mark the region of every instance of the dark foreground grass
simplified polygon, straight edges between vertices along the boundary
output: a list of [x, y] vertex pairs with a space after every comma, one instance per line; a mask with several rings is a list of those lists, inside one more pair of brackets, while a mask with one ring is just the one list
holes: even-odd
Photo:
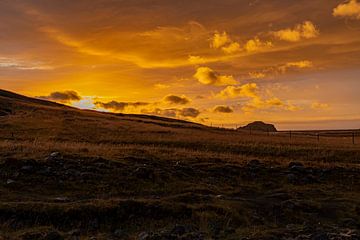
[[135, 115], [116, 115], [79, 110], [57, 105], [3, 96], [0, 100], [0, 107], [8, 109], [0, 121], [0, 239], [255, 239], [359, 239], [360, 215], [360, 148], [341, 139], [326, 138], [320, 143], [315, 139], [305, 137], [269, 136], [259, 133], [240, 132], [211, 128], [187, 122]]

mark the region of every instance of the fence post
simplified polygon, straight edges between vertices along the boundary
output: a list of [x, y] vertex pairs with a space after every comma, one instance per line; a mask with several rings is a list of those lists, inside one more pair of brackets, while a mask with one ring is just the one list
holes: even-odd
[[320, 134], [318, 132], [317, 136], [317, 140], [319, 143], [320, 139]]
[[352, 140], [354, 146], [355, 144], [355, 132], [352, 132]]
[[252, 135], [252, 128], [250, 126], [250, 135]]
[[292, 137], [292, 131], [289, 131], [290, 140]]

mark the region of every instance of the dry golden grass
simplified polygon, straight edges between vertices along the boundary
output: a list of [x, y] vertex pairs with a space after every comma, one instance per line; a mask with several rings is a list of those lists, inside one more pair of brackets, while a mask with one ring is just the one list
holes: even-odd
[[[213, 128], [182, 121], [148, 116], [120, 115], [80, 110], [68, 107], [9, 98], [0, 96], [0, 106], [11, 106], [12, 114], [0, 118], [0, 178], [3, 182], [0, 186], [0, 240], [2, 235], [15, 239], [27, 239], [23, 236], [39, 236], [53, 230], [66, 237], [71, 229], [79, 228], [83, 238], [95, 236], [99, 239], [112, 239], [114, 230], [121, 228], [129, 234], [127, 239], [136, 239], [140, 231], [157, 231], [164, 228], [170, 228], [179, 223], [193, 225], [209, 239], [238, 239], [245, 236], [249, 239], [279, 239], [283, 236], [294, 237], [303, 231], [312, 234], [316, 230], [304, 230], [310, 226], [333, 231], [344, 228], [339, 223], [350, 219], [358, 223], [360, 219], [359, 182], [360, 143], [353, 145], [351, 138], [323, 137], [318, 141], [316, 136], [307, 136], [303, 134], [290, 135], [282, 132], [274, 134]], [[303, 173], [289, 170], [288, 163], [301, 161], [307, 168]], [[52, 152], [59, 152], [62, 156], [60, 161], [45, 160]], [[249, 162], [255, 159], [260, 160], [260, 165], [252, 166]], [[8, 179], [15, 181], [11, 184], [7, 184]], [[300, 182], [292, 182], [294, 177]], [[31, 170], [24, 170], [29, 165]]]

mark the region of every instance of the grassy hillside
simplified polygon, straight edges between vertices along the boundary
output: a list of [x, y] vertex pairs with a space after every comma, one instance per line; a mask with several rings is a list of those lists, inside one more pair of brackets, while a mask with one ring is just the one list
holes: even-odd
[[303, 135], [290, 138], [285, 134], [278, 135], [213, 128], [190, 122], [153, 116], [104, 113], [77, 109], [55, 103], [30, 98], [0, 90], [0, 178], [0, 239], [85, 239], [93, 237], [97, 239], [358, 239], [360, 222], [360, 169], [360, 144], [350, 144], [347, 138], [323, 137], [319, 143], [316, 138]]

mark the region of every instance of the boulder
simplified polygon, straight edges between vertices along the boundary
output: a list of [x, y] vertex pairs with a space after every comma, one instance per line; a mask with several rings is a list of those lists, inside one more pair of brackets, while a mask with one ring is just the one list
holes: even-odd
[[243, 127], [237, 128], [240, 130], [251, 130], [255, 131], [270, 132], [277, 132], [277, 130], [273, 124], [268, 124], [261, 121], [257, 121], [250, 123]]

